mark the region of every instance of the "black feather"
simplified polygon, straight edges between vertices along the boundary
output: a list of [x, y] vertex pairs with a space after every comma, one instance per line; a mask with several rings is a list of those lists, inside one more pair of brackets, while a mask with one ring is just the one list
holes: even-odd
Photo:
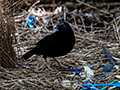
[[23, 56], [24, 59], [28, 59], [30, 57], [35, 54], [39, 55], [43, 55], [44, 58], [49, 57], [57, 57], [62, 56], [70, 52], [74, 46], [75, 42], [75, 39], [74, 34], [72, 29], [68, 23], [62, 22], [64, 23], [61, 23], [56, 26], [58, 26], [58, 30], [60, 30], [52, 34], [47, 36], [42, 39], [36, 44], [37, 46], [30, 51], [28, 52], [24, 55]]

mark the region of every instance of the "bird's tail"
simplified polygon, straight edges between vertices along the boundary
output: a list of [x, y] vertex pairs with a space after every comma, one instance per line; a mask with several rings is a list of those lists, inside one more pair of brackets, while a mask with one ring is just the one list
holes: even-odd
[[36, 48], [37, 47], [34, 48], [25, 54], [24, 53], [23, 57], [25, 60], [29, 58], [30, 57], [35, 54]]

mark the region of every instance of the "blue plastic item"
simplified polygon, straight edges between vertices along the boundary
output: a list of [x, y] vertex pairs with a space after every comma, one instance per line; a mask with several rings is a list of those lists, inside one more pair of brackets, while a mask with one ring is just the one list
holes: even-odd
[[[79, 75], [80, 77], [80, 75], [79, 71], [83, 71], [84, 69], [85, 68], [78, 69], [74, 69], [73, 67], [69, 68], [74, 71], [76, 75]], [[90, 69], [94, 68], [94, 66], [88, 66]]]
[[93, 14], [85, 13], [84, 16], [91, 18], [93, 18]]
[[101, 90], [95, 87], [96, 86], [91, 86], [91, 87], [80, 89], [83, 90]]
[[[77, 74], [75, 75], [79, 75], [79, 71], [83, 71], [84, 69], [85, 68], [77, 69], [72, 68], [74, 67], [67, 68], [63, 66], [62, 67], [66, 69], [72, 70]], [[95, 67], [93, 66], [87, 66], [91, 69]]]
[[[84, 68], [79, 69], [75, 69], [72, 67], [71, 67], [74, 72], [76, 72], [84, 70]], [[91, 69], [95, 67], [93, 66], [87, 66]]]
[[[75, 75], [79, 75], [79, 69], [75, 69], [72, 67], [71, 66], [72, 70], [77, 74]], [[81, 70], [80, 69], [80, 71], [81, 71]]]
[[30, 16], [27, 21], [27, 25], [32, 29], [34, 29], [34, 26], [32, 25], [35, 21], [35, 17], [33, 16], [34, 17]]
[[69, 26], [72, 28], [74, 26]]
[[114, 68], [111, 66], [105, 66], [107, 67], [103, 67], [103, 70], [108, 71], [110, 71]]
[[51, 20], [48, 19], [42, 19], [43, 23], [47, 23]]
[[114, 67], [116, 65], [112, 58], [112, 57], [108, 50], [106, 50], [106, 49], [103, 45], [102, 48], [104, 52], [109, 59], [113, 65]]
[[[104, 90], [109, 86], [106, 86], [102, 88], [99, 90]], [[108, 84], [112, 84], [116, 82], [116, 80], [115, 80], [110, 83]]]
[[108, 73], [100, 74], [95, 74], [95, 76], [99, 76], [108, 75], [110, 75], [114, 73], [112, 72]]
[[99, 76], [100, 77], [98, 81], [98, 83], [100, 79], [101, 80], [104, 75], [110, 75], [114, 73], [112, 72], [108, 73], [100, 74], [95, 74], [95, 76]]
[[18, 64], [18, 70], [20, 68], [20, 64]]
[[113, 86], [120, 87], [120, 82], [117, 82], [113, 84], [83, 84], [83, 86]]
[[73, 14], [73, 12], [70, 12], [70, 14]]
[[68, 11], [61, 11], [61, 13], [68, 13]]

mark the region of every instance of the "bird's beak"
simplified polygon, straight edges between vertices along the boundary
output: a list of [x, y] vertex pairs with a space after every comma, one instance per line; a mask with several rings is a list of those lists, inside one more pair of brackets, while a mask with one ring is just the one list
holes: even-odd
[[53, 29], [57, 29], [58, 28], [56, 24], [53, 28]]

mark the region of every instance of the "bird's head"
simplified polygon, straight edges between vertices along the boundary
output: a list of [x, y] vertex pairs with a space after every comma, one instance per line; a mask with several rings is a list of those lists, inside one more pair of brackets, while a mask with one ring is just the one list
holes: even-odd
[[59, 23], [59, 24], [54, 26], [53, 29], [59, 30], [57, 31], [63, 30], [67, 28], [71, 28], [69, 24], [65, 22], [61, 22], [63, 23]]

